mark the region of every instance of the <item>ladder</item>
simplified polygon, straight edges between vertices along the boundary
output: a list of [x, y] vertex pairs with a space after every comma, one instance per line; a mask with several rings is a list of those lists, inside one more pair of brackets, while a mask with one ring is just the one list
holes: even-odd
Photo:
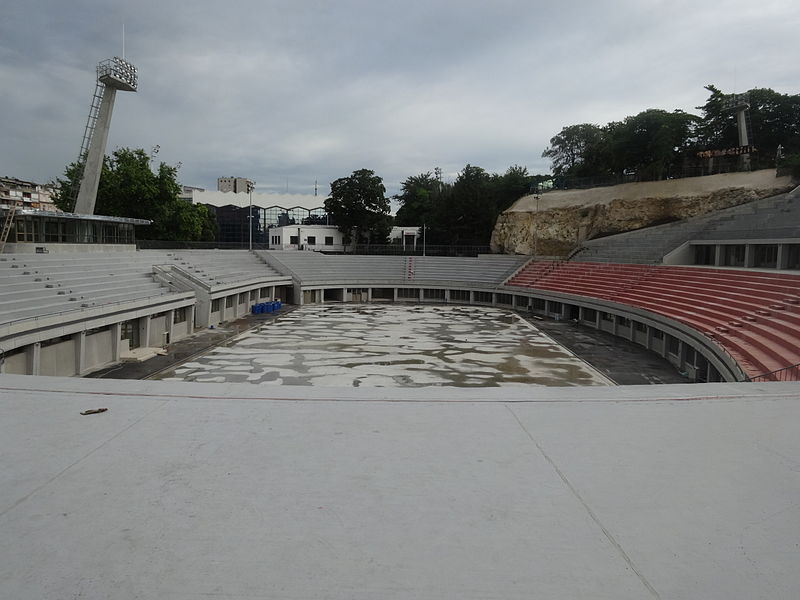
[[105, 85], [98, 79], [90, 107], [89, 113], [82, 140], [78, 161], [79, 169], [77, 178], [71, 191], [70, 205], [72, 210], [74, 210], [83, 177], [86, 159], [91, 142], [95, 129], [101, 104], [105, 89]]
[[2, 229], [0, 232], [0, 254], [2, 254], [13, 224], [14, 216], [19, 205], [19, 201], [13, 198], [9, 201], [5, 219], [3, 223]]

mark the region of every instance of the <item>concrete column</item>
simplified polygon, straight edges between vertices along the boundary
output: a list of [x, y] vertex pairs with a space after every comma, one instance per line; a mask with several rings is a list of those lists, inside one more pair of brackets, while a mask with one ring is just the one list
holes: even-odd
[[747, 268], [752, 268], [755, 262], [755, 258], [754, 245], [749, 243], [745, 244], [745, 248], [744, 267]]
[[167, 335], [167, 340], [169, 344], [173, 341], [174, 329], [174, 324], [175, 310], [170, 310], [166, 312], [165, 321], [167, 322], [165, 323]]
[[111, 326], [111, 339], [112, 361], [117, 363], [120, 359], [121, 353], [121, 323], [116, 323]]
[[82, 331], [75, 334], [73, 338], [75, 345], [75, 371], [76, 375], [82, 375], [85, 370], [85, 359], [86, 337], [86, 331]]
[[718, 243], [715, 247], [715, 255], [714, 266], [723, 266], [724, 260], [724, 245]]
[[788, 262], [789, 248], [788, 244], [778, 244], [777, 254], [776, 269], [788, 269]]
[[140, 347], [149, 347], [150, 336], [151, 322], [151, 318], [149, 314], [138, 319], [138, 323], [140, 343]]
[[38, 341], [29, 346], [27, 351], [28, 369], [28, 373], [31, 375], [40, 375], [41, 357], [41, 345]]
[[227, 298], [223, 296], [219, 298], [220, 304], [219, 319], [219, 323], [225, 322], [226, 316], [226, 308]]
[[367, 288], [367, 302], [371, 303], [372, 301], [372, 296], [373, 288], [369, 287], [371, 288]]
[[646, 341], [645, 347], [649, 350], [652, 350], [653, 334], [653, 329], [651, 326], [647, 326]]
[[193, 306], [188, 307], [188, 311], [186, 329], [186, 335], [193, 333], [195, 325], [196, 311], [195, 305], [191, 305]]
[[450, 301], [450, 291], [449, 289], [445, 289], [444, 294], [444, 301], [445, 303], [449, 303]]
[[103, 94], [94, 130], [88, 151], [82, 180], [74, 212], [80, 214], [93, 214], [107, 139], [109, 131], [116, 91], [113, 87], [104, 86]]
[[469, 304], [471, 305], [475, 304], [475, 295], [474, 291], [470, 290], [469, 293]]
[[396, 302], [397, 302], [398, 298], [398, 288], [395, 287], [393, 290], [393, 301]]

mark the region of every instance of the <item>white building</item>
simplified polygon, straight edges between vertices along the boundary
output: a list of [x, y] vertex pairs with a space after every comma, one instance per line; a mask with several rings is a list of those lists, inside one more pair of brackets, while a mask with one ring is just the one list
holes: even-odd
[[390, 243], [402, 245], [403, 249], [411, 248], [412, 249], [416, 249], [419, 244], [420, 248], [422, 244], [421, 227], [408, 227], [410, 226], [403, 227], [393, 226], [389, 236]]
[[304, 250], [340, 252], [344, 250], [343, 235], [336, 226], [318, 225], [289, 225], [280, 227], [273, 227], [268, 230], [269, 237], [268, 241], [270, 250]]
[[252, 182], [249, 179], [240, 177], [220, 177], [217, 181], [217, 191], [224, 192], [247, 193], [249, 190]]

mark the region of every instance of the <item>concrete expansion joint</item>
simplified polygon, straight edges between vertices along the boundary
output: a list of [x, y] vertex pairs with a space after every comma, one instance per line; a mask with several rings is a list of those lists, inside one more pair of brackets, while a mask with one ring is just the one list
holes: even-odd
[[660, 600], [661, 596], [634, 563], [629, 555], [609, 530], [600, 520], [598, 516], [570, 481], [562, 470], [531, 433], [510, 405], [505, 406], [525, 434], [534, 444], [541, 455], [550, 465], [574, 498], [580, 503], [594, 523], [599, 527], [605, 537], [625, 562], [627, 566], [637, 577], [653, 598]]

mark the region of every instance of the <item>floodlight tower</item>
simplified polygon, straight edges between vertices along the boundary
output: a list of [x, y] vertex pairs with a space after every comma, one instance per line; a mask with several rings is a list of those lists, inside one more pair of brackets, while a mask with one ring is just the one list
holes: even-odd
[[749, 93], [744, 93], [740, 94], [732, 94], [726, 97], [723, 102], [723, 109], [736, 111], [739, 146], [742, 151], [741, 158], [741, 166], [743, 170], [750, 171], [750, 155], [748, 147], [750, 143], [748, 134], [749, 114], [750, 103], [749, 98]]
[[97, 68], [97, 81], [82, 142], [79, 158], [79, 164], [84, 164], [74, 205], [74, 212], [81, 214], [93, 214], [114, 103], [117, 90], [135, 92], [137, 88], [137, 70], [134, 65], [122, 58], [116, 57], [99, 62]]

